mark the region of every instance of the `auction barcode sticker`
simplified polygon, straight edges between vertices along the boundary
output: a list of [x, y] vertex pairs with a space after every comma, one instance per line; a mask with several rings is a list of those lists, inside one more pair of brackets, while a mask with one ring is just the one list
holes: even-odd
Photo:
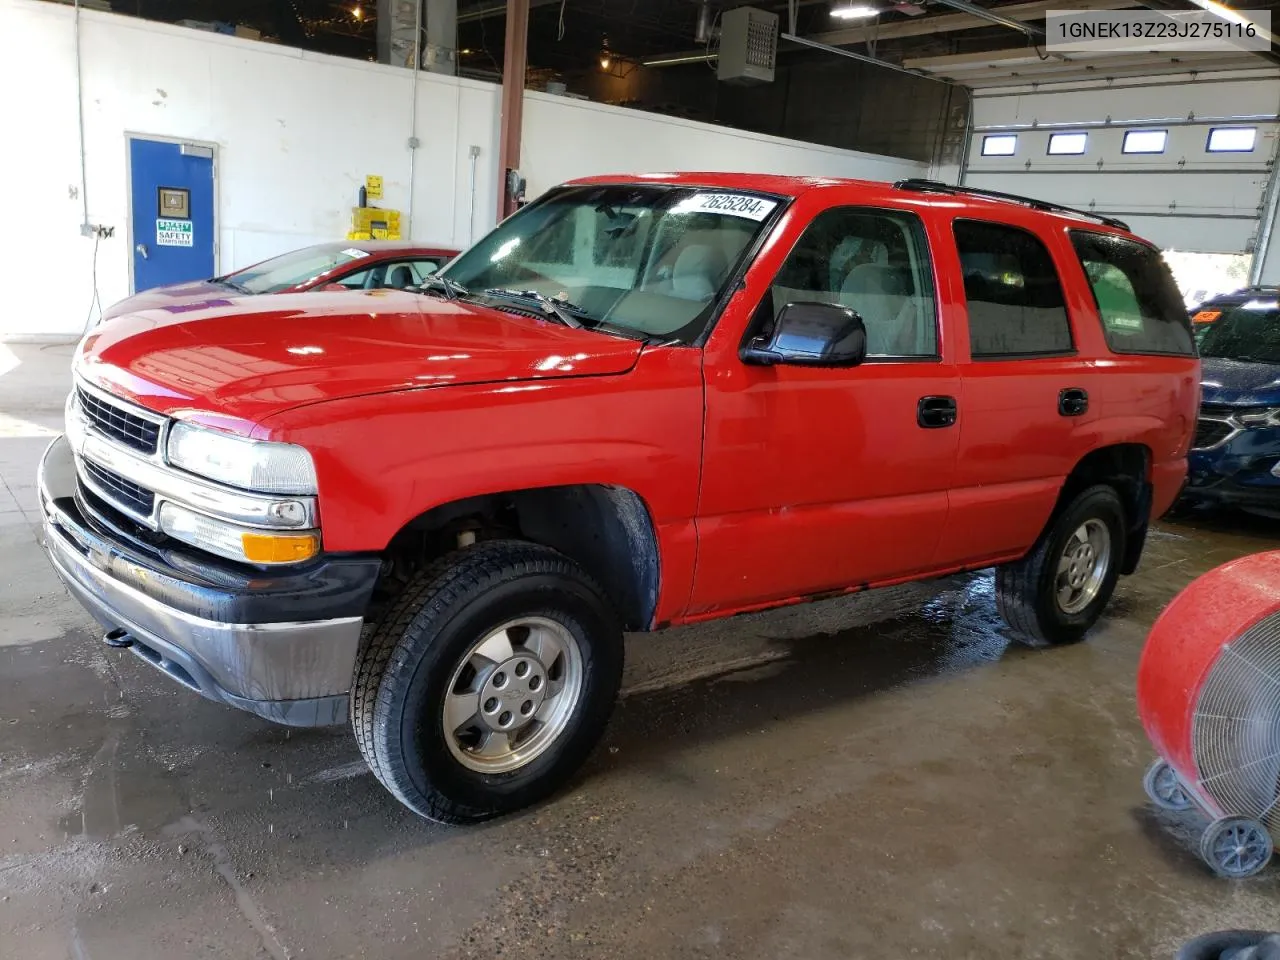
[[718, 193], [698, 193], [684, 199], [671, 208], [671, 213], [717, 213], [759, 221], [765, 219], [777, 205], [776, 201], [750, 195]]

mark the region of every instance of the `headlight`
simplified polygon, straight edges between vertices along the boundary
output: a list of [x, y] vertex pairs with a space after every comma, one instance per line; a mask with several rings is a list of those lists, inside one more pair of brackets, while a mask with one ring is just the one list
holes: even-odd
[[269, 493], [296, 494], [316, 494], [317, 488], [314, 465], [308, 452], [300, 446], [285, 443], [251, 440], [185, 423], [175, 423], [169, 433], [166, 452], [170, 464], [198, 475], [247, 490]]
[[268, 530], [247, 528], [202, 514], [170, 502], [164, 502], [160, 507], [159, 524], [162, 531], [176, 539], [229, 559], [265, 565], [302, 562], [318, 554], [320, 544], [319, 535], [313, 531], [287, 533]]
[[1246, 426], [1275, 426], [1280, 425], [1280, 408], [1259, 408], [1244, 412], [1236, 412], [1235, 417], [1242, 424]]

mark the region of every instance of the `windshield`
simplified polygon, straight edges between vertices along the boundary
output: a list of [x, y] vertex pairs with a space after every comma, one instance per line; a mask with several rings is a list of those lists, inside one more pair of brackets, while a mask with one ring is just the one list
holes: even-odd
[[648, 336], [693, 341], [703, 332], [723, 287], [779, 203], [776, 199], [740, 192], [643, 184], [570, 187], [555, 191], [514, 215], [442, 271], [442, 275], [466, 288], [468, 298], [509, 305], [511, 300], [487, 295], [485, 291], [529, 292], [570, 305], [585, 327], [606, 324]]
[[1280, 302], [1275, 299], [1249, 300], [1240, 305], [1227, 308], [1219, 318], [1208, 324], [1199, 348], [1200, 356], [1280, 364]]
[[330, 244], [325, 244], [290, 252], [228, 275], [225, 279], [245, 292], [256, 294], [275, 293], [307, 282], [338, 267], [361, 260], [370, 255], [364, 251], [349, 247], [345, 248]]

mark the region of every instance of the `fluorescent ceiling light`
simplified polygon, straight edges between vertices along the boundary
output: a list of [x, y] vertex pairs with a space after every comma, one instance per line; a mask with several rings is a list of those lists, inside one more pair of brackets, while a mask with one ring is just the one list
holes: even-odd
[[653, 67], [714, 61], [718, 59], [718, 53], [703, 54], [660, 58], [642, 61], [642, 66]]
[[1211, 13], [1226, 21], [1245, 27], [1252, 25], [1256, 30], [1257, 34], [1273, 45], [1279, 41], [1276, 35], [1265, 29], [1247, 16], [1248, 11], [1236, 11], [1214, 0], [1189, 0], [1193, 5]]
[[848, 5], [832, 8], [831, 13], [832, 18], [848, 20], [860, 19], [877, 16], [881, 12], [877, 8], [866, 5]]

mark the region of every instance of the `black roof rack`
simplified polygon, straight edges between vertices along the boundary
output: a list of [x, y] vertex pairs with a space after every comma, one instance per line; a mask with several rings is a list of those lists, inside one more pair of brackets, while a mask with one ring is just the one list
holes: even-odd
[[919, 178], [911, 178], [897, 181], [893, 184], [896, 189], [957, 195], [964, 194], [1018, 203], [1042, 211], [1072, 214], [1089, 218], [1110, 226], [1128, 231], [1128, 224], [1118, 219], [1093, 212], [1061, 205], [1033, 198], [1004, 192], [964, 186], [951, 185], [938, 181]]

